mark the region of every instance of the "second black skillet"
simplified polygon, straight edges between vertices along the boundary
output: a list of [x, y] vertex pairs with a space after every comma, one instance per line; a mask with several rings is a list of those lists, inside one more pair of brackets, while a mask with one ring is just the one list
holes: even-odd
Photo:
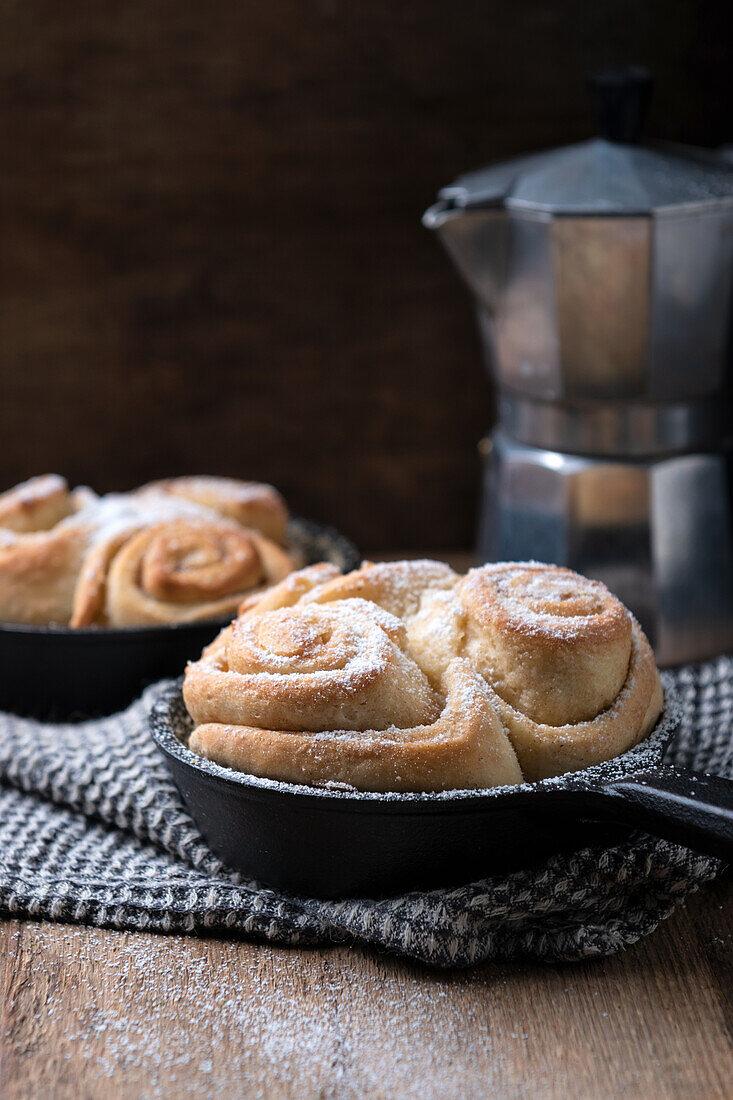
[[[74, 629], [63, 627], [0, 623], [0, 709], [45, 720], [73, 720], [117, 712], [138, 696], [145, 685], [180, 673], [188, 659], [196, 658], [229, 618], [210, 621], [117, 629], [105, 628]], [[305, 519], [292, 519], [287, 530], [291, 541], [303, 554], [306, 565], [327, 560], [347, 572], [359, 566], [361, 558], [353, 543], [334, 529]]]

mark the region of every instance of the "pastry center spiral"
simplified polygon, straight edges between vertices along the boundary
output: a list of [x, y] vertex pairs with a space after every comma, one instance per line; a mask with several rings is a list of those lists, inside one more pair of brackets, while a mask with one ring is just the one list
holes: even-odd
[[432, 721], [440, 711], [440, 699], [414, 661], [394, 638], [401, 639], [400, 625], [384, 611], [359, 599], [347, 599], [332, 605], [304, 604], [238, 618], [204, 653], [201, 660], [187, 672], [187, 704], [197, 722], [215, 721], [262, 729], [325, 731], [329, 730], [384, 729], [394, 724]]
[[176, 602], [196, 602], [243, 590], [256, 584], [263, 578], [263, 567], [257, 550], [246, 531], [198, 528], [192, 527], [188, 530], [164, 531], [156, 535], [145, 550], [140, 565], [141, 586], [147, 594], [157, 599]]
[[354, 665], [355, 659], [368, 645], [369, 661], [352, 669], [354, 673], [365, 672], [368, 666], [373, 669], [383, 664], [386, 658], [388, 639], [373, 619], [354, 623], [345, 615], [315, 605], [295, 612], [289, 608], [264, 613], [255, 620], [240, 619], [235, 622], [227, 649], [227, 663], [230, 670], [247, 673], [305, 674], [345, 670]]
[[516, 601], [534, 614], [563, 617], [584, 617], [602, 614], [604, 609], [603, 603], [599, 596], [591, 590], [579, 586], [576, 579], [571, 580], [560, 576], [550, 576], [534, 572], [529, 573], [517, 572], [500, 579], [497, 584], [497, 590], [508, 600]]
[[561, 567], [531, 563], [499, 563], [471, 571], [458, 585], [458, 594], [466, 616], [466, 653], [504, 701], [536, 721], [561, 726], [593, 718], [614, 702], [626, 679], [631, 651], [631, 619], [624, 607], [603, 585]]
[[261, 647], [275, 654], [289, 657], [306, 656], [327, 643], [331, 633], [325, 624], [320, 625], [300, 621], [287, 617], [278, 622], [267, 619], [257, 626], [257, 639]]

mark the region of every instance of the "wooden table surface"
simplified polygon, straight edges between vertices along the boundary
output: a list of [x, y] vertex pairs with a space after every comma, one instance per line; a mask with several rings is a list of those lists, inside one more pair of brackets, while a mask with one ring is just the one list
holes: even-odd
[[243, 1097], [344, 1098], [410, 1097], [593, 1098], [732, 1097], [733, 1091], [733, 882], [728, 877], [695, 895], [652, 935], [616, 957], [565, 965], [492, 964], [452, 973], [431, 970], [367, 951], [353, 949], [293, 950], [240, 941], [126, 933], [34, 922], [0, 921], [0, 1097], [4, 1100], [35, 1098]]
[[652, 935], [617, 957], [559, 966], [517, 964], [484, 966], [452, 973], [433, 971], [370, 952], [349, 949], [295, 950], [250, 943], [126, 933], [16, 921], [0, 922], [0, 1095], [6, 1100], [33, 1098], [245, 1097], [340, 1098], [414, 1097], [589, 1098], [730, 1097], [733, 1078], [733, 929], [733, 883], [729, 880], [703, 890]]

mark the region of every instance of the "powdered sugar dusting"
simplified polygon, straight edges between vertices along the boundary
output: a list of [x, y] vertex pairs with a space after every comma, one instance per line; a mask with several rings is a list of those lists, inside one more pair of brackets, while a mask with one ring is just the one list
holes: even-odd
[[[354, 1098], [394, 1095], [414, 1100], [434, 1095], [437, 1082], [451, 1080], [450, 1096], [474, 1096], [476, 1064], [466, 1053], [476, 1042], [501, 1061], [509, 1036], [497, 1037], [470, 976], [437, 981], [434, 972], [397, 966], [376, 956], [354, 971], [354, 955], [338, 950], [311, 952], [249, 943], [103, 931], [66, 925], [52, 927], [29, 922], [7, 942], [10, 965], [20, 971], [34, 963], [55, 975], [38, 999], [39, 982], [15, 984], [7, 1006], [9, 1027], [18, 1022], [28, 1047], [14, 1065], [45, 1054], [43, 1040], [53, 1043], [52, 1069], [58, 1083], [77, 1079], [86, 1067], [87, 1094], [146, 1098], [244, 1096], [249, 1100], [309, 1096]], [[452, 1041], [435, 1047], [432, 1031], [439, 1012], [461, 1025]], [[532, 1036], [530, 1021], [517, 1028], [518, 1048]], [[5, 1082], [14, 1095], [18, 1080]]]
[[542, 635], [559, 641], [581, 638], [590, 630], [611, 629], [611, 624], [630, 617], [629, 613], [601, 582], [590, 579], [562, 567], [530, 561], [521, 563], [501, 562], [470, 570], [461, 587], [465, 593], [490, 603], [493, 598], [506, 610], [516, 631]]
[[412, 559], [402, 561], [373, 563], [365, 562], [361, 569], [319, 586], [304, 598], [304, 602], [329, 602], [342, 599], [363, 597], [403, 620], [407, 620], [417, 612], [424, 592], [428, 589], [438, 589], [450, 587], [458, 580], [457, 574], [446, 564], [428, 559]]

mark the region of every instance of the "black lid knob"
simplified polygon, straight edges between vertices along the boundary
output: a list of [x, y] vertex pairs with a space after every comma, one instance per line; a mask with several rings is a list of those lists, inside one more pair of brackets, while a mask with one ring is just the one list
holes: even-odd
[[610, 141], [625, 143], [637, 143], [641, 138], [648, 110], [653, 83], [653, 75], [648, 69], [638, 66], [606, 67], [589, 75], [588, 84], [591, 94], [597, 131], [600, 136]]

